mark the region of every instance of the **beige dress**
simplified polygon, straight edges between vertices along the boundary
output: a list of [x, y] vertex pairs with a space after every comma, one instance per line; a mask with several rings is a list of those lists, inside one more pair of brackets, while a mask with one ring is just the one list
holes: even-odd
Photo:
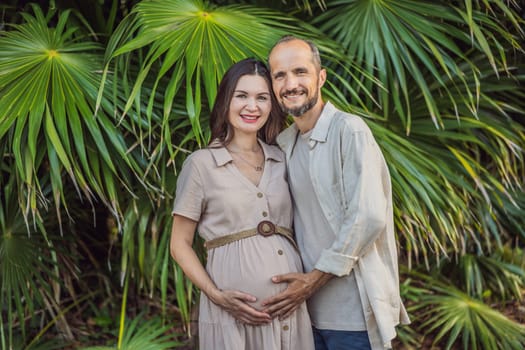
[[[210, 148], [196, 151], [187, 158], [179, 175], [173, 213], [198, 221], [198, 232], [206, 241], [233, 233], [255, 228], [260, 221], [269, 220], [276, 225], [291, 228], [292, 220], [292, 205], [287, 182], [284, 156], [278, 148], [261, 143], [265, 156], [265, 166], [259, 185], [255, 186], [234, 166], [231, 156], [225, 148]], [[301, 258], [287, 239], [279, 235], [265, 237], [258, 235], [212, 249], [208, 253], [206, 269], [218, 288], [239, 290], [253, 295], [258, 299], [252, 305], [259, 310], [261, 301], [286, 289], [286, 284], [275, 284], [271, 282], [271, 276], [292, 272], [302, 272]], [[199, 336], [200, 350], [261, 350], [296, 349], [307, 350], [314, 349], [310, 319], [304, 304], [288, 318], [281, 321], [276, 317], [269, 325], [251, 326], [238, 322], [228, 313], [213, 303], [203, 293], [200, 298], [199, 321]]]

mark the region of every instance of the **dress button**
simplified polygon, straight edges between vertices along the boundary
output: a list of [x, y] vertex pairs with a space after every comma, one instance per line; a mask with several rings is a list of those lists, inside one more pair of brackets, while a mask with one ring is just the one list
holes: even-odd
[[257, 192], [257, 197], [260, 198], [264, 197], [263, 196], [263, 195], [260, 191], [258, 194]]
[[289, 326], [288, 325], [284, 325], [283, 328], [284, 331], [288, 331], [289, 330]]
[[263, 217], [267, 217], [268, 215], [269, 214], [265, 211], [263, 211], [262, 214]]
[[280, 249], [277, 251], [278, 255], [283, 255], [283, 251]]

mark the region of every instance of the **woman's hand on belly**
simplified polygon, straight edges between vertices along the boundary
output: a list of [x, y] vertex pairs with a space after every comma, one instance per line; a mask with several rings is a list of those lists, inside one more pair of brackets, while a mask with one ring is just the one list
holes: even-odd
[[269, 314], [257, 310], [248, 304], [256, 301], [256, 298], [252, 295], [235, 290], [218, 290], [213, 296], [209, 296], [212, 301], [219, 306], [232, 315], [235, 319], [247, 324], [254, 325], [263, 325], [271, 322], [271, 318]]

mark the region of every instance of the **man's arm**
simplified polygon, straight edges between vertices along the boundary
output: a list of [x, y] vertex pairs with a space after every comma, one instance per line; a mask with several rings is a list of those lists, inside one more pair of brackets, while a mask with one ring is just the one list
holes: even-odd
[[261, 306], [265, 307], [262, 311], [269, 314], [273, 317], [278, 317], [281, 319], [287, 318], [298, 308], [300, 304], [306, 300], [331, 279], [335, 276], [315, 269], [308, 273], [291, 273], [272, 277], [272, 282], [277, 283], [288, 283], [288, 287], [282, 292], [263, 301]]

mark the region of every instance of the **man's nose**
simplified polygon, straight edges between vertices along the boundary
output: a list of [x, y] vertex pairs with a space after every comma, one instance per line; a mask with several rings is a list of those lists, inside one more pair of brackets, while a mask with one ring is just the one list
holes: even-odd
[[288, 90], [292, 90], [298, 87], [298, 80], [293, 76], [289, 76], [285, 78], [285, 89]]

